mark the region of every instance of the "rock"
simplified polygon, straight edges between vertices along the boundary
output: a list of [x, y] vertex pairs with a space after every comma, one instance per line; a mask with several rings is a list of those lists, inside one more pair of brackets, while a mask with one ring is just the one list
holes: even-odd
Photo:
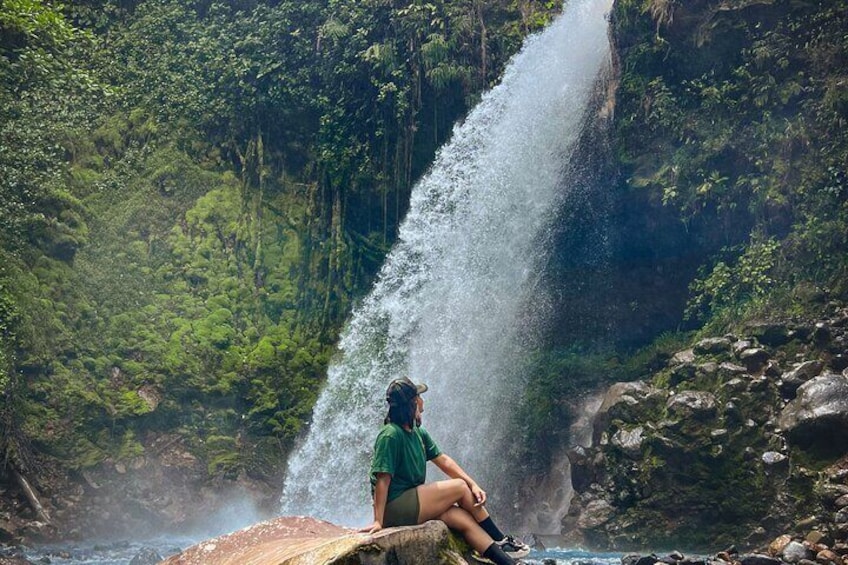
[[815, 558], [816, 562], [822, 565], [841, 565], [842, 560], [840, 556], [834, 552], [830, 550], [825, 549], [817, 553]]
[[143, 548], [132, 558], [128, 565], [155, 565], [161, 562], [163, 558], [154, 548]]
[[759, 371], [764, 368], [770, 356], [766, 350], [759, 348], [750, 348], [744, 350], [738, 355], [739, 359], [749, 372], [754, 373]]
[[696, 366], [691, 363], [683, 363], [672, 368], [669, 377], [669, 384], [671, 387], [675, 387], [681, 383], [688, 381], [694, 378], [697, 372]]
[[450, 532], [442, 521], [430, 521], [418, 526], [389, 528], [372, 535], [362, 534], [319, 520], [303, 517], [283, 517], [257, 524], [230, 534], [200, 543], [164, 561], [161, 565], [205, 565], [214, 564], [291, 565], [303, 563], [320, 563], [331, 565], [366, 563], [376, 565], [392, 563], [402, 563], [412, 565], [460, 565], [467, 562], [451, 546]]
[[848, 379], [844, 375], [826, 374], [814, 378], [799, 387], [796, 398], [785, 406], [779, 417], [778, 424], [791, 442], [805, 448], [815, 445], [831, 451], [844, 452], [848, 442]]
[[826, 323], [820, 322], [816, 324], [816, 325], [811, 335], [811, 339], [817, 346], [821, 347], [825, 346], [831, 342], [833, 337], [831, 330]]
[[848, 355], [842, 354], [833, 355], [828, 362], [828, 367], [835, 372], [840, 372], [848, 368]]
[[724, 377], [731, 378], [735, 376], [744, 374], [749, 371], [745, 367], [741, 366], [728, 362], [724, 362], [719, 365], [718, 370], [720, 376]]
[[746, 333], [757, 339], [762, 344], [768, 346], [778, 346], [786, 344], [792, 339], [789, 328], [785, 324], [764, 322], [755, 322], [747, 326]]
[[768, 555], [753, 553], [755, 554], [747, 554], [742, 556], [739, 561], [740, 561], [741, 565], [780, 565], [783, 563], [778, 559]]
[[627, 430], [621, 429], [616, 432], [610, 440], [611, 444], [619, 449], [627, 455], [634, 458], [641, 456], [641, 449], [644, 439], [643, 432], [645, 431], [641, 425], [631, 430]]
[[754, 346], [753, 342], [749, 340], [737, 340], [731, 344], [731, 349], [735, 356], [739, 357], [740, 354], [745, 350], [750, 348]]
[[848, 523], [848, 508], [843, 508], [835, 513], [833, 521], [837, 524], [844, 524]]
[[608, 428], [610, 422], [614, 419], [619, 419], [626, 423], [636, 423], [641, 420], [644, 415], [653, 413], [661, 408], [665, 394], [658, 389], [644, 382], [637, 381], [616, 383], [609, 387], [600, 406], [593, 425], [593, 444], [597, 445], [603, 432]]
[[845, 507], [848, 506], [848, 495], [842, 495], [834, 501], [834, 505], [838, 508], [840, 509]]
[[799, 387], [803, 384], [821, 373], [823, 366], [820, 361], [808, 361], [798, 365], [794, 368], [781, 376], [780, 390], [783, 395], [789, 398], [794, 398]]
[[805, 537], [805, 541], [811, 544], [828, 543], [826, 535], [822, 532], [817, 530], [811, 530]]
[[770, 451], [763, 454], [761, 459], [764, 465], [771, 467], [788, 467], [788, 457], [778, 452]]
[[711, 393], [702, 391], [683, 391], [669, 398], [667, 405], [669, 412], [680, 418], [709, 419], [714, 417], [716, 413], [716, 399]]
[[686, 350], [680, 351], [674, 354], [670, 362], [671, 365], [690, 364], [694, 362], [695, 358], [694, 349], [688, 349]]
[[726, 338], [706, 338], [698, 342], [694, 347], [694, 353], [699, 355], [724, 353], [730, 351], [731, 345], [731, 341]]
[[777, 556], [781, 554], [786, 546], [792, 541], [791, 536], [785, 534], [778, 537], [771, 542], [768, 547], [768, 551], [769, 555], [773, 556]]
[[586, 504], [578, 520], [577, 525], [579, 529], [592, 529], [602, 525], [608, 521], [612, 517], [614, 510], [612, 506], [604, 500], [600, 499], [595, 499]]
[[783, 549], [781, 556], [782, 560], [791, 563], [797, 563], [804, 559], [813, 559], [816, 555], [801, 543], [794, 541], [790, 541]]

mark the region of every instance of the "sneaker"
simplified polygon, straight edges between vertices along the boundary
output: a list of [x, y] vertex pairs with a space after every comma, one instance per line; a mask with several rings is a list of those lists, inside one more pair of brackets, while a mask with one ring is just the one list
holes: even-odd
[[519, 559], [527, 556], [530, 552], [530, 546], [511, 536], [506, 536], [501, 540], [496, 542], [506, 554], [515, 559]]

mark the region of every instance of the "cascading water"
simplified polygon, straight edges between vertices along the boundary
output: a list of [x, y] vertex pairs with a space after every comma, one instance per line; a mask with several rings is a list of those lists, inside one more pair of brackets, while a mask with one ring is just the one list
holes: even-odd
[[521, 359], [525, 356], [538, 322], [531, 313], [538, 310], [540, 269], [546, 253], [545, 237], [569, 185], [566, 173], [569, 157], [582, 126], [598, 73], [609, 58], [606, 17], [612, 0], [570, 0], [563, 13], [546, 31], [529, 39], [507, 69], [500, 85], [487, 93], [439, 153], [431, 170], [414, 188], [407, 217], [370, 295], [355, 311], [341, 339], [339, 359], [329, 368], [327, 384], [316, 406], [311, 429], [302, 446], [291, 456], [281, 502], [283, 514], [308, 514], [346, 525], [366, 524], [372, 519], [367, 471], [371, 449], [385, 410], [384, 389], [391, 379], [404, 374], [429, 385], [423, 423], [444, 450], [460, 462], [495, 497], [499, 471], [490, 464], [503, 459], [498, 450], [513, 408], [519, 404], [524, 380]]

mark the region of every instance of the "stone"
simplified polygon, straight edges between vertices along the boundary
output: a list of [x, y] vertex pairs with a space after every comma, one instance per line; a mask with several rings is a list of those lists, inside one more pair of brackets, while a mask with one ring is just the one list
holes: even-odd
[[842, 508], [834, 514], [834, 519], [833, 521], [837, 524], [844, 524], [848, 523], [848, 508]]
[[815, 360], [801, 363], [781, 376], [780, 390], [783, 395], [789, 398], [794, 398], [797, 393], [797, 389], [803, 384], [821, 373], [823, 365], [820, 361]]
[[826, 542], [827, 536], [822, 532], [818, 530], [811, 530], [805, 537], [805, 541], [811, 544], [827, 543]]
[[848, 507], [848, 494], [841, 496], [834, 501], [834, 505], [839, 509], [843, 508]]
[[699, 355], [710, 354], [715, 354], [729, 352], [731, 348], [731, 342], [728, 338], [708, 338], [700, 340], [693, 348], [695, 354]]
[[702, 391], [682, 391], [670, 398], [667, 403], [667, 407], [670, 413], [678, 417], [699, 419], [703, 420], [715, 417], [716, 411], [716, 399], [711, 393]]
[[813, 559], [816, 555], [801, 543], [794, 541], [790, 541], [783, 549], [780, 555], [783, 561], [790, 563], [797, 563], [803, 559]]
[[745, 367], [728, 362], [723, 362], [718, 366], [718, 371], [722, 377], [727, 377], [731, 378], [734, 376], [744, 374], [749, 371]]
[[197, 544], [164, 561], [161, 565], [206, 565], [213, 564], [292, 565], [306, 563], [321, 563], [328, 565], [363, 563], [378, 565], [397, 563], [412, 565], [461, 565], [467, 562], [451, 545], [451, 533], [442, 521], [430, 521], [418, 526], [388, 528], [373, 534], [362, 534], [322, 521], [305, 517], [283, 517], [252, 525], [247, 528]]
[[613, 419], [619, 419], [626, 423], [638, 423], [645, 414], [651, 414], [657, 412], [662, 406], [665, 395], [661, 390], [641, 381], [615, 383], [608, 388], [600, 407], [597, 412], [593, 426], [593, 444], [597, 445], [602, 435]]
[[820, 347], [826, 346], [828, 344], [832, 341], [833, 336], [831, 331], [827, 324], [823, 322], [816, 323], [816, 325], [811, 335], [811, 338], [814, 343]]
[[610, 440], [611, 444], [616, 447], [629, 456], [635, 458], [640, 456], [642, 445], [645, 439], [643, 435], [644, 430], [642, 426], [638, 426], [630, 430], [620, 429], [614, 434]]
[[780, 365], [774, 360], [769, 360], [766, 364], [763, 370], [763, 374], [769, 377], [774, 378], [779, 377], [782, 373]]
[[777, 556], [781, 554], [786, 546], [792, 541], [791, 536], [785, 534], [776, 538], [770, 543], [768, 547], [768, 551], [769, 555], [773, 556]]
[[153, 548], [143, 548], [132, 558], [128, 565], [156, 565], [162, 561], [163, 557]]
[[764, 554], [752, 553], [754, 554], [748, 554], [741, 556], [740, 561], [741, 565], [781, 565], [780, 559]]
[[761, 458], [764, 465], [771, 467], [781, 466], [781, 467], [785, 466], [788, 467], [788, 457], [778, 452], [770, 451], [763, 454]]
[[604, 500], [600, 499], [596, 499], [589, 502], [584, 508], [578, 520], [577, 525], [579, 529], [592, 529], [602, 525], [608, 521], [612, 517], [614, 510], [612, 506]]
[[801, 447], [819, 446], [831, 452], [836, 451], [843, 453], [848, 445], [848, 380], [845, 376], [829, 373], [811, 379], [798, 388], [797, 397], [786, 405], [779, 416], [778, 425], [792, 443]]
[[785, 324], [765, 322], [756, 322], [749, 324], [746, 328], [746, 333], [755, 338], [760, 343], [767, 346], [778, 346], [786, 344], [792, 339], [789, 328]]
[[842, 557], [830, 550], [826, 549], [817, 553], [815, 558], [816, 562], [822, 565], [841, 565]]
[[670, 362], [672, 365], [689, 364], [693, 363], [695, 359], [694, 349], [685, 349], [687, 350], [679, 351], [673, 355]]
[[828, 362], [828, 368], [835, 372], [840, 372], [848, 368], [848, 355], [842, 354], [833, 355]]
[[761, 348], [750, 348], [744, 350], [738, 355], [739, 359], [746, 368], [748, 372], [754, 373], [759, 371], [764, 368], [770, 356], [768, 352]]
[[737, 340], [731, 344], [731, 349], [734, 354], [738, 357], [745, 350], [755, 346], [751, 340]]

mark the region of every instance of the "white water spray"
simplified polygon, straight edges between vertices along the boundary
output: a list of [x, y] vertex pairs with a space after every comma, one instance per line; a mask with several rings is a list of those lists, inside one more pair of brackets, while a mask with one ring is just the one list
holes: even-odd
[[327, 384], [315, 408], [312, 426], [304, 444], [291, 456], [281, 502], [283, 514], [307, 514], [348, 525], [367, 524], [372, 518], [367, 470], [373, 442], [385, 412], [384, 390], [390, 380], [404, 374], [431, 387], [425, 396], [425, 426], [444, 450], [458, 461], [497, 497], [497, 478], [490, 462], [504, 459], [496, 450], [523, 389], [521, 362], [538, 323], [529, 315], [539, 298], [540, 265], [546, 254], [544, 242], [555, 212], [569, 189], [566, 171], [599, 72], [609, 57], [606, 16], [611, 0], [570, 0], [561, 17], [540, 35], [531, 37], [506, 70], [502, 83], [486, 95], [439, 153], [430, 172], [413, 189], [409, 212], [372, 291], [353, 315], [340, 341], [340, 358], [329, 368]]

